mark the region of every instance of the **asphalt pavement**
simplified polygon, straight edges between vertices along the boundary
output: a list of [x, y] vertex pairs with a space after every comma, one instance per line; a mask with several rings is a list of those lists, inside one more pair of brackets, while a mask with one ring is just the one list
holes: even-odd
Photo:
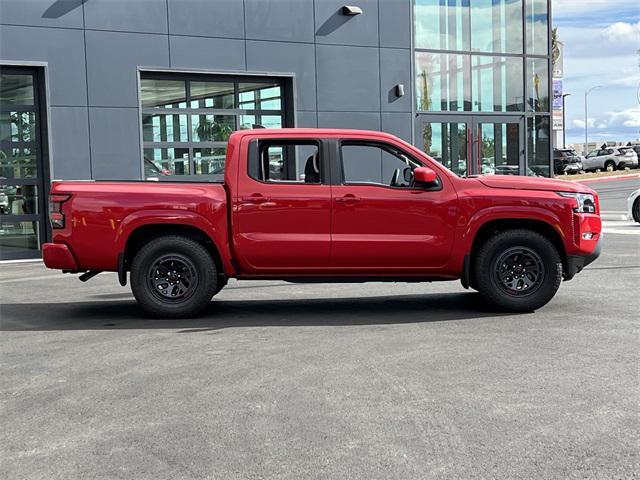
[[627, 209], [627, 199], [632, 192], [640, 188], [640, 175], [633, 178], [613, 178], [609, 180], [601, 180], [586, 182], [584, 183], [598, 192], [600, 201], [601, 209], [604, 212], [619, 213], [626, 213]]
[[2, 395], [0, 413], [0, 479], [428, 479], [568, 479], [573, 478], [626, 479], [640, 476], [639, 345], [640, 226], [626, 222], [606, 222], [602, 257], [571, 281], [564, 283], [551, 303], [534, 313], [506, 315], [488, 309], [479, 295], [453, 282], [427, 284], [295, 285], [282, 282], [230, 282], [200, 319], [159, 321], [145, 318], [127, 289], [118, 286], [115, 274], [102, 274], [85, 284], [35, 263], [0, 265]]

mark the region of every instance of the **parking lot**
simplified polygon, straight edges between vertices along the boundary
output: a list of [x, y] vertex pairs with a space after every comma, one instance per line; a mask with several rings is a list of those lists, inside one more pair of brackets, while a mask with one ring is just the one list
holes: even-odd
[[458, 282], [431, 284], [297, 285], [282, 282], [230, 283], [200, 319], [159, 321], [143, 318], [128, 289], [119, 287], [114, 274], [102, 274], [86, 284], [43, 268], [40, 263], [4, 264], [0, 273], [2, 389], [1, 479], [138, 478], [364, 478], [636, 478], [639, 473], [638, 330], [640, 263], [640, 227], [629, 222], [606, 222], [603, 256], [575, 279], [562, 285], [556, 299], [535, 314], [500, 315], [485, 308], [477, 293], [463, 290]]

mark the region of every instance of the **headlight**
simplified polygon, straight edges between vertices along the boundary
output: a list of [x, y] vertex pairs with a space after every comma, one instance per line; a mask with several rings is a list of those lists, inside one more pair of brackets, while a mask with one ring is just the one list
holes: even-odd
[[595, 205], [595, 200], [592, 194], [583, 193], [561, 192], [556, 192], [561, 196], [576, 199], [578, 207], [573, 210], [579, 213], [595, 213], [596, 210]]

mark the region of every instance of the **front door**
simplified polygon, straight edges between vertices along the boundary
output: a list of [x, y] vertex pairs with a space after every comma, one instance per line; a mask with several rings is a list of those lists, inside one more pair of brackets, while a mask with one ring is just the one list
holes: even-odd
[[338, 147], [338, 158], [341, 165], [341, 181], [332, 188], [333, 205], [331, 267], [342, 272], [362, 274], [368, 272], [372, 274], [401, 273], [428, 274], [429, 269], [440, 267], [449, 261], [455, 227], [457, 198], [452, 186], [443, 178], [441, 185], [434, 188], [411, 186], [411, 171], [420, 163], [398, 147], [386, 143], [351, 140], [343, 140]]
[[43, 116], [42, 99], [38, 85], [38, 72], [33, 69], [1, 66], [0, 71], [0, 259], [34, 258], [40, 255], [40, 244], [46, 240], [48, 226], [45, 220], [46, 206], [46, 195], [45, 188], [48, 184], [49, 178], [44, 159], [42, 137]]
[[251, 140], [248, 150], [248, 174], [239, 175], [237, 197], [233, 200], [237, 227], [234, 232], [235, 252], [242, 271], [251, 274], [267, 275], [273, 273], [309, 274], [329, 268], [331, 201], [331, 188], [328, 184], [322, 142], [314, 140]]
[[525, 175], [524, 148], [524, 117], [499, 116], [489, 115], [463, 116], [439, 115], [421, 115], [416, 122], [416, 145], [430, 156], [444, 165], [458, 175], [495, 174]]

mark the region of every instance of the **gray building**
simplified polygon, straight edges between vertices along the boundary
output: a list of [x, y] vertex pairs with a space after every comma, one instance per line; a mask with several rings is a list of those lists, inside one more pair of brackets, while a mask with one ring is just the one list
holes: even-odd
[[157, 175], [218, 176], [223, 169], [226, 140], [233, 130], [261, 125], [268, 127], [330, 127], [384, 130], [412, 142], [459, 174], [550, 174], [550, 9], [549, 0], [352, 0], [113, 0], [0, 0], [0, 256], [5, 259], [38, 256], [38, 246], [50, 236], [46, 220], [46, 197], [50, 179], [139, 179]]

